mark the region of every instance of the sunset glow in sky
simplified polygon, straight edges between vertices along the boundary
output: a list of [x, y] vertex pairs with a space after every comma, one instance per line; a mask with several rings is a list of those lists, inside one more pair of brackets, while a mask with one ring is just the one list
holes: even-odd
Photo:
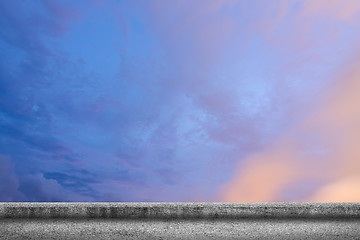
[[0, 201], [165, 201], [169, 202], [190, 201], [255, 202], [360, 202], [360, 0], [77, 0], [13, 0], [0, 2]]

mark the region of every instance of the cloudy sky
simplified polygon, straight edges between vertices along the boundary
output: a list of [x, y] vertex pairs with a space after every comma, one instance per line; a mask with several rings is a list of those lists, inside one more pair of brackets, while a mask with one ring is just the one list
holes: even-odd
[[0, 2], [0, 201], [211, 201], [244, 202], [306, 201], [314, 202], [360, 201], [360, 1], [355, 0], [133, 0], [16, 0]]

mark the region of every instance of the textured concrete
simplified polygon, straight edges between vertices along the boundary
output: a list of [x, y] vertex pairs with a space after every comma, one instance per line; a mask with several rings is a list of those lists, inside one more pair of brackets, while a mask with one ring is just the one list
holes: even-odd
[[85, 218], [107, 218], [130, 219], [231, 219], [258, 218], [347, 218], [360, 218], [360, 203], [0, 203], [0, 218]]
[[217, 203], [0, 203], [0, 239], [148, 239], [360, 239], [360, 203], [321, 204], [307, 203], [275, 203], [241, 204]]
[[271, 219], [263, 220], [259, 219], [229, 220], [132, 220], [106, 219], [73, 219], [69, 220], [61, 219], [4, 219], [0, 221], [0, 227], [1, 239], [84, 239], [88, 240], [97, 239], [206, 239], [325, 239], [329, 240], [338, 239], [360, 239], [360, 222], [356, 220], [299, 220]]

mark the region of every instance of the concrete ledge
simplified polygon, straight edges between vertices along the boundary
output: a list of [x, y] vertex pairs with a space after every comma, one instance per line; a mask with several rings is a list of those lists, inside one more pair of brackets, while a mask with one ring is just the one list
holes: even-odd
[[272, 219], [356, 219], [360, 219], [360, 203], [71, 203], [15, 203], [0, 203], [0, 219], [32, 218], [37, 219], [102, 219], [106, 218], [117, 219]]

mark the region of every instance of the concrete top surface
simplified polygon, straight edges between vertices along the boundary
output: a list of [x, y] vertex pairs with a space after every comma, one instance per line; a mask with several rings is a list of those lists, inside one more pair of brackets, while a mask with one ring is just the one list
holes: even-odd
[[99, 218], [138, 219], [237, 219], [256, 218], [299, 219], [303, 218], [320, 219], [360, 219], [360, 203], [223, 203], [199, 202], [175, 203], [149, 202], [145, 203], [137, 202], [43, 202], [39, 203], [31, 202], [0, 202], [0, 219], [11, 218], [63, 218], [73, 219], [78, 218], [82, 219]]

